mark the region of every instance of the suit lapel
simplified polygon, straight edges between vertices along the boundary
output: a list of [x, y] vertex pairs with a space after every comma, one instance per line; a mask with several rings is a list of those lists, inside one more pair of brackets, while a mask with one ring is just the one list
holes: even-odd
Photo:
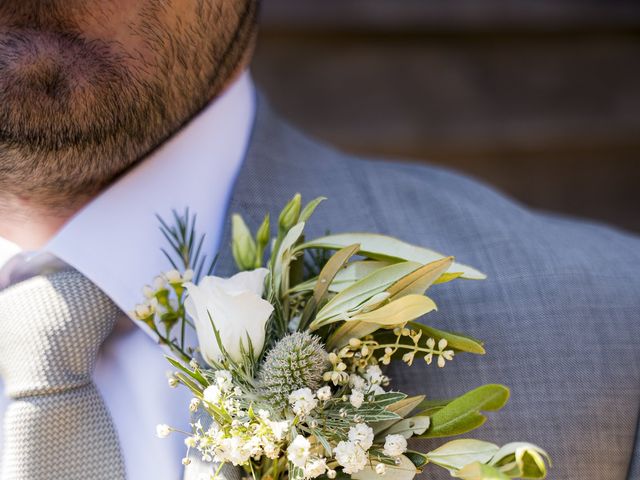
[[[272, 158], [287, 159], [282, 150], [283, 140], [283, 123], [272, 110], [267, 101], [262, 94], [258, 93], [257, 98], [256, 118], [246, 155], [237, 178], [227, 209], [220, 248], [220, 255], [216, 271], [216, 275], [227, 276], [233, 274], [236, 270], [230, 247], [231, 243], [231, 215], [236, 213], [240, 214], [254, 231], [262, 220], [266, 212], [274, 212], [283, 206], [274, 188], [274, 179], [283, 179], [286, 175], [286, 166], [281, 162], [271, 162]], [[289, 179], [292, 185], [296, 185], [296, 179]]]
[[306, 230], [309, 237], [322, 235], [329, 229], [334, 232], [349, 230], [384, 231], [373, 216], [365, 214], [373, 207], [371, 195], [362, 161], [349, 157], [307, 137], [281, 119], [271, 108], [265, 98], [258, 94], [256, 118], [248, 149], [230, 200], [221, 243], [217, 275], [226, 276], [235, 273], [235, 265], [230, 251], [231, 237], [230, 218], [233, 213], [240, 213], [254, 233], [268, 211], [271, 215], [273, 232], [280, 210], [295, 193], [302, 193], [304, 203], [318, 196], [326, 196], [330, 200], [319, 207]]

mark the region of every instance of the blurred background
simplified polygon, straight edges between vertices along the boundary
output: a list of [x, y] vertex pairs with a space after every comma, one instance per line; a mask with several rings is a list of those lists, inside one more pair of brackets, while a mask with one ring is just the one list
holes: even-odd
[[263, 0], [262, 30], [253, 70], [254, 77], [279, 112], [309, 133], [346, 151], [372, 156], [398, 158], [453, 167], [484, 180], [533, 207], [601, 220], [640, 233], [640, 1], [584, 0]]

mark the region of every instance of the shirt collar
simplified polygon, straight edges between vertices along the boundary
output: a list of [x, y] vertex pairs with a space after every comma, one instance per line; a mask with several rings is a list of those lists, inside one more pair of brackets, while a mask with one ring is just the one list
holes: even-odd
[[173, 209], [182, 212], [187, 206], [191, 213], [197, 215], [196, 232], [205, 235], [204, 252], [210, 258], [217, 252], [229, 198], [247, 148], [255, 114], [255, 92], [249, 73], [245, 71], [227, 90], [152, 154], [94, 199], [71, 219], [44, 248], [41, 253], [55, 256], [84, 274], [105, 292], [123, 311], [130, 311], [142, 298], [141, 288], [161, 272], [172, 268], [160, 249], [168, 246], [159, 229], [158, 215], [165, 219], [171, 219]]

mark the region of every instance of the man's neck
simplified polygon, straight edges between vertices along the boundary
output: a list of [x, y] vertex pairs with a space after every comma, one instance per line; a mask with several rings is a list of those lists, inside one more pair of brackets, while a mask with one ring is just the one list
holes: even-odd
[[86, 201], [69, 207], [62, 210], [45, 208], [41, 206], [32, 204], [27, 200], [21, 198], [0, 196], [0, 237], [14, 243], [24, 250], [36, 250], [42, 248], [58, 231], [82, 206]]

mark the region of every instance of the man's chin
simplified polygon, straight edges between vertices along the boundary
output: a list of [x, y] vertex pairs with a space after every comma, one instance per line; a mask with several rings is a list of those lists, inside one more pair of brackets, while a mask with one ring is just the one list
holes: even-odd
[[106, 48], [64, 34], [30, 29], [20, 29], [0, 34], [0, 140], [6, 143], [56, 149], [87, 141], [100, 142], [99, 136], [110, 136], [122, 122], [117, 113], [125, 110], [126, 88], [122, 67], [115, 66]]

